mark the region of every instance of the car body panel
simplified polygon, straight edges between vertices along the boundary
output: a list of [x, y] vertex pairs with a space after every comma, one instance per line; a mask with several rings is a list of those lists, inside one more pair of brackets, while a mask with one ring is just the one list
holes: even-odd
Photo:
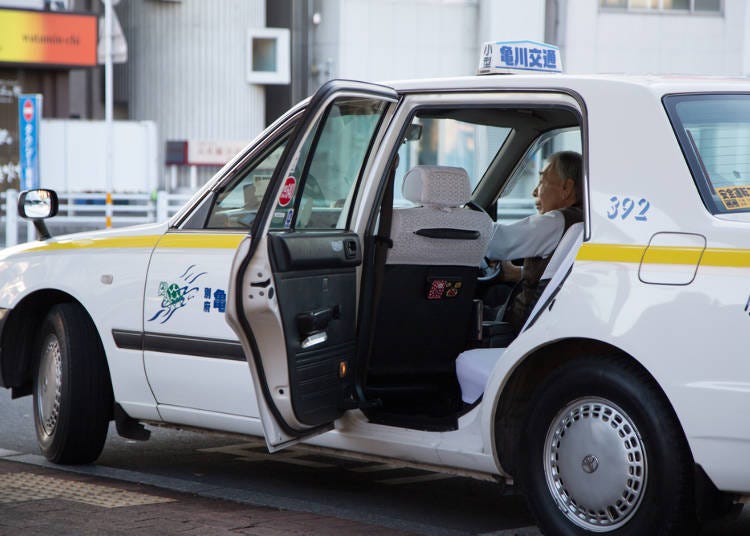
[[[476, 102], [509, 101], [526, 94], [565, 103], [581, 113], [586, 183], [586, 237], [572, 270], [549, 308], [507, 348], [491, 374], [481, 403], [460, 418], [457, 431], [430, 432], [370, 423], [360, 411], [352, 410], [336, 421], [334, 431], [307, 440], [314, 445], [496, 475], [507, 475], [495, 445], [495, 411], [513, 372], [544, 346], [569, 339], [588, 339], [606, 344], [638, 362], [665, 392], [683, 428], [695, 460], [721, 490], [750, 494], [750, 472], [743, 460], [750, 442], [750, 418], [745, 410], [750, 400], [750, 367], [738, 336], [747, 326], [748, 280], [750, 273], [750, 213], [713, 215], [705, 208], [661, 100], [664, 95], [700, 93], [750, 93], [748, 80], [701, 77], [514, 75], [392, 82], [406, 103], [426, 101], [458, 102], [476, 97]], [[28, 295], [51, 287], [66, 293], [83, 305], [95, 322], [106, 351], [116, 399], [131, 417], [257, 435], [274, 428], [262, 399], [254, 400], [261, 387], [251, 363], [171, 352], [117, 347], [112, 330], [238, 343], [216, 301], [215, 290], [230, 292], [229, 264], [236, 252], [248, 251], [252, 240], [242, 233], [177, 233], [169, 222], [149, 226], [53, 238], [0, 251], [0, 308], [13, 309]], [[365, 230], [401, 125], [410, 112], [407, 105], [394, 111], [393, 122], [368, 159], [364, 183], [356, 199], [351, 228], [360, 235]], [[188, 287], [198, 289], [164, 323], [162, 283], [178, 283], [181, 277], [196, 278]], [[238, 157], [211, 181], [172, 224], [182, 219], [242, 158]], [[271, 274], [270, 266], [262, 265], [258, 273]], [[260, 143], [273, 132], [273, 128], [255, 140]]]

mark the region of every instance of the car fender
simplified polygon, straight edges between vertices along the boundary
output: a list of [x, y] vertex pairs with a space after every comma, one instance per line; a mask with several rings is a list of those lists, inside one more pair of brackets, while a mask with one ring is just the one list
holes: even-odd
[[91, 317], [101, 339], [107, 357], [115, 398], [132, 417], [158, 419], [155, 401], [145, 377], [142, 360], [142, 352], [117, 348], [112, 335], [112, 328], [141, 331], [143, 320], [143, 288], [152, 250], [168, 227], [165, 223], [110, 231], [63, 236], [40, 242], [31, 242], [4, 251], [0, 257], [0, 307], [12, 309], [18, 306], [23, 300], [40, 292], [51, 290], [66, 294], [79, 303]]

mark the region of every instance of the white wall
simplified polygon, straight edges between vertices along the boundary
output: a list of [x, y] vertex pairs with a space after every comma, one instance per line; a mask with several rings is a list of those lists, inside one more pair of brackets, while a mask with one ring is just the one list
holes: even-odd
[[[106, 191], [105, 170], [105, 152], [106, 126], [104, 121], [59, 120], [45, 119], [41, 121], [40, 144], [40, 186], [64, 192], [77, 192]], [[135, 122], [125, 121], [115, 121], [113, 127], [114, 146], [113, 157], [113, 188], [115, 192], [150, 192], [157, 188], [158, 175], [157, 156], [157, 132], [155, 123], [148, 121]]]
[[745, 0], [724, 0], [724, 14], [697, 14], [656, 12], [652, 13], [618, 12], [599, 8], [598, 0], [568, 0], [566, 4], [562, 52], [566, 73], [662, 73], [739, 75], [748, 73], [746, 56], [747, 8]]
[[316, 31], [316, 57], [325, 70], [328, 58], [332, 60], [331, 70], [334, 77], [377, 81], [442, 76], [457, 76], [474, 74], [478, 57], [478, 4], [477, 0], [322, 0], [321, 5], [322, 23]]
[[[265, 0], [185, 0], [181, 2], [158, 2], [147, 0], [127, 0], [118, 4], [118, 11], [128, 42], [129, 62], [116, 70], [115, 83], [124, 85], [129, 95], [129, 118], [156, 121], [159, 127], [159, 150], [162, 155], [165, 140], [201, 139], [206, 140], [251, 140], [263, 129], [265, 121], [265, 86], [249, 83], [247, 79], [248, 51], [248, 29], [265, 27]], [[219, 168], [200, 168], [199, 177], [202, 183]], [[183, 175], [187, 176], [189, 170], [182, 168]]]
[[[490, 41], [502, 41], [531, 40], [543, 42], [545, 34], [545, 0], [526, 0], [522, 1], [514, 0], [479, 0], [478, 44]], [[477, 52], [475, 64], [479, 62], [479, 56]]]

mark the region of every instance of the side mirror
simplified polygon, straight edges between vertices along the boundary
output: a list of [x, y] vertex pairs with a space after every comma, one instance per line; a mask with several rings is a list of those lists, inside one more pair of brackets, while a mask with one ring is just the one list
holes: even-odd
[[57, 214], [59, 207], [58, 198], [56, 192], [52, 190], [40, 189], [35, 190], [28, 190], [21, 193], [18, 202], [18, 211], [20, 216], [26, 219], [35, 220], [53, 217]]
[[56, 192], [52, 190], [42, 189], [28, 190], [21, 193], [18, 202], [18, 213], [22, 218], [32, 220], [42, 240], [52, 237], [43, 220], [54, 216], [58, 213], [59, 205], [58, 198]]

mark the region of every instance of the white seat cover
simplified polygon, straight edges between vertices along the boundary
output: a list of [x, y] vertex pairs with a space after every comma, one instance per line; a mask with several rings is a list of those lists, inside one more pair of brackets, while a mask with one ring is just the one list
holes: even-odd
[[485, 389], [488, 378], [493, 368], [504, 352], [505, 348], [480, 348], [466, 351], [461, 353], [456, 360], [456, 371], [461, 391], [462, 401], [468, 404], [473, 404], [481, 397]]
[[[397, 208], [393, 210], [391, 226], [391, 238], [394, 246], [388, 251], [387, 264], [416, 265], [479, 266], [493, 232], [492, 219], [485, 213], [463, 207], [471, 198], [471, 189], [468, 175], [463, 168], [444, 166], [414, 166], [405, 176], [402, 189], [405, 199], [422, 206], [410, 208]], [[421, 229], [451, 229], [479, 232], [479, 237], [475, 239], [444, 239], [425, 237], [414, 233]]]

